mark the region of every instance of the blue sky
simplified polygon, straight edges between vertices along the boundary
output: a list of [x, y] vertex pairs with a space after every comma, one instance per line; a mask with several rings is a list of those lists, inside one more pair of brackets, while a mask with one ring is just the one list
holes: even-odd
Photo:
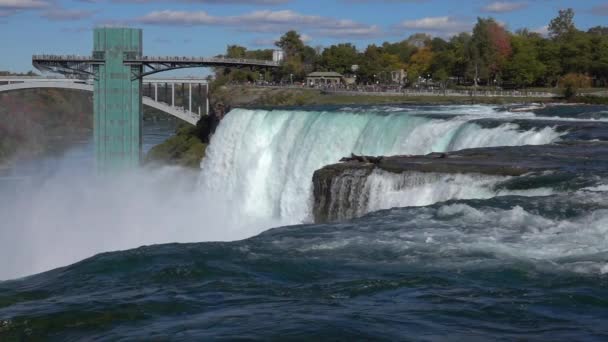
[[608, 1], [604, 0], [400, 0], [0, 0], [0, 70], [23, 71], [31, 70], [31, 54], [40, 53], [89, 55], [92, 47], [92, 27], [108, 25], [144, 28], [144, 55], [212, 56], [224, 52], [227, 45], [236, 43], [251, 48], [272, 47], [272, 42], [289, 29], [297, 29], [311, 46], [327, 46], [338, 42], [351, 41], [361, 48], [372, 42], [399, 41], [416, 32], [422, 32], [444, 37], [463, 31], [469, 31], [478, 16], [492, 16], [512, 30], [525, 27], [542, 33], [560, 8], [575, 8], [577, 26], [582, 29], [604, 24], [608, 18]]

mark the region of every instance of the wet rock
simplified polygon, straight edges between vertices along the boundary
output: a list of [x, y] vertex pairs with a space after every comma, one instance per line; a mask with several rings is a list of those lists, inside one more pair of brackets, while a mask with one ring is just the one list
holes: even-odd
[[608, 170], [608, 142], [595, 142], [566, 141], [555, 144], [536, 146], [500, 147], [471, 149], [445, 153], [434, 153], [418, 156], [398, 156], [378, 157], [353, 155], [342, 159], [342, 163], [325, 166], [313, 174], [313, 211], [315, 222], [320, 223], [351, 218], [357, 206], [366, 203], [368, 194], [365, 188], [366, 180], [375, 170], [398, 174], [409, 173], [462, 174], [520, 177], [532, 174], [542, 175], [550, 171], [555, 174], [605, 174]]

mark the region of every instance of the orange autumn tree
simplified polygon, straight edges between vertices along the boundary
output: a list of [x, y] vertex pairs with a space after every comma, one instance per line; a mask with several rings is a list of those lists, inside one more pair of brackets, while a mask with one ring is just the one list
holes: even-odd
[[468, 50], [468, 58], [470, 62], [469, 71], [470, 76], [476, 81], [479, 79], [486, 79], [489, 85], [493, 80], [499, 78], [503, 68], [512, 53], [510, 34], [501, 25], [491, 18], [484, 19], [478, 17], [478, 21], [474, 29], [470, 47]]
[[490, 70], [495, 76], [501, 73], [505, 65], [512, 53], [511, 38], [505, 28], [494, 21], [489, 23], [487, 28], [493, 54], [493, 55], [490, 61]]

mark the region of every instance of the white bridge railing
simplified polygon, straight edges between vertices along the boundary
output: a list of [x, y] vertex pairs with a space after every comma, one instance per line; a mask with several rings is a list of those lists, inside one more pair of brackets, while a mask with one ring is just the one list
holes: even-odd
[[[206, 79], [190, 77], [185, 77], [181, 78], [143, 78], [144, 87], [149, 89], [153, 87], [153, 92], [147, 96], [143, 96], [143, 104], [153, 107], [192, 124], [196, 124], [202, 115], [201, 107], [198, 107], [198, 111], [193, 111], [193, 101], [192, 86], [198, 84], [205, 86], [205, 116], [209, 113], [208, 83]], [[86, 79], [55, 77], [27, 76], [0, 76], [0, 92], [36, 88], [60, 88], [93, 91], [93, 82], [92, 78]], [[187, 83], [188, 108], [176, 105], [176, 84], [182, 84], [183, 88]], [[171, 89], [171, 95], [170, 99], [160, 100], [158, 89], [160, 85]]]

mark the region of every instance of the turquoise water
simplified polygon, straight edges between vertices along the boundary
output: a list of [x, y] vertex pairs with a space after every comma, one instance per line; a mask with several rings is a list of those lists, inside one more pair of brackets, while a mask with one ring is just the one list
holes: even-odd
[[230, 113], [215, 135], [200, 175], [192, 176], [180, 169], [144, 170], [110, 181], [85, 175], [88, 145], [51, 164], [37, 182], [0, 194], [0, 256], [5, 262], [0, 268], [0, 280], [45, 272], [0, 283], [0, 340], [258, 340], [559, 340], [608, 340], [608, 176], [604, 158], [587, 161], [585, 174], [574, 166], [559, 174], [528, 175], [514, 178], [422, 176], [400, 178], [381, 174], [373, 175], [370, 205], [357, 219], [325, 224], [310, 224], [310, 177], [315, 169], [350, 154], [410, 154], [509, 144], [516, 156], [520, 144], [542, 145], [560, 141], [572, 144], [582, 137], [597, 139], [608, 130], [594, 106], [576, 111], [557, 109], [565, 123], [541, 121], [532, 113], [512, 114], [487, 106], [329, 108], [285, 111], [241, 110]]

